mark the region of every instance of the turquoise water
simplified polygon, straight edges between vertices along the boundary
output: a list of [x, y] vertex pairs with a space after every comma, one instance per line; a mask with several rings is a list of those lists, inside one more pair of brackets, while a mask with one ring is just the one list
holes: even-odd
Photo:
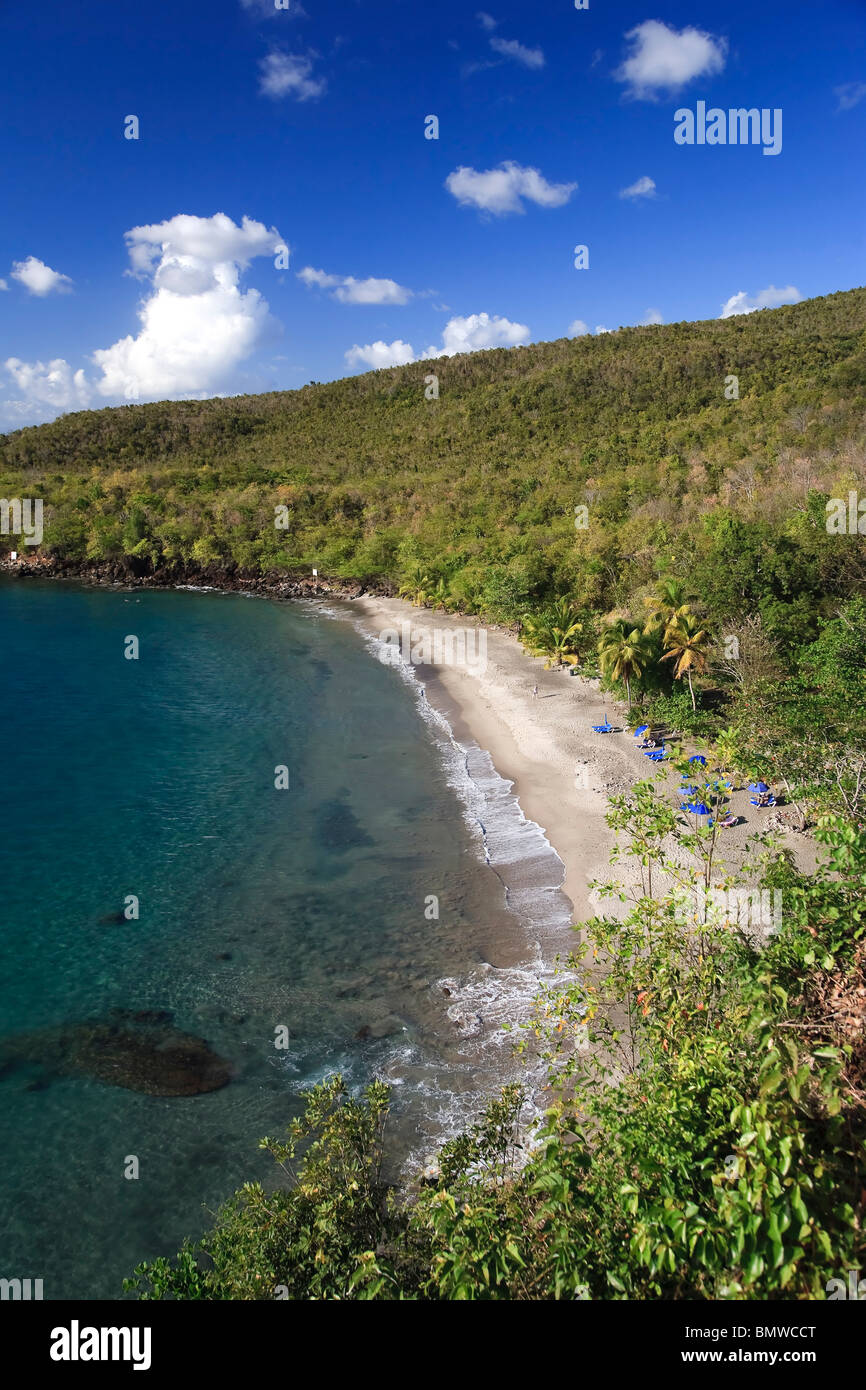
[[[236, 1070], [226, 1089], [190, 1098], [158, 1098], [57, 1071], [57, 1042], [45, 1037], [42, 1064], [9, 1069], [0, 1079], [3, 1120], [0, 1159], [0, 1276], [42, 1278], [46, 1297], [119, 1297], [121, 1280], [139, 1260], [172, 1252], [241, 1181], [270, 1173], [256, 1140], [281, 1131], [298, 1109], [301, 1086], [341, 1069], [355, 1086], [378, 1074], [395, 1083], [394, 1152], [424, 1152], [495, 1086], [508, 1054], [502, 1046], [458, 1039], [438, 979], [470, 980], [503, 1010], [511, 986], [531, 983], [524, 924], [505, 909], [500, 879], [484, 863], [455, 789], [455, 773], [404, 679], [374, 659], [353, 627], [306, 607], [207, 593], [109, 591], [37, 581], [0, 583], [0, 712], [4, 737], [0, 1039], [107, 1015], [111, 1009], [171, 1010], [177, 1027], [206, 1039]], [[117, 920], [130, 893], [140, 900], [139, 920]], [[274, 787], [276, 765], [289, 768], [289, 790]], [[127, 637], [138, 637], [139, 660], [123, 657]], [[288, 1053], [273, 1046], [280, 1025], [289, 1029]], [[440, 899], [439, 920], [424, 916], [430, 894]], [[129, 1155], [139, 1159], [138, 1180], [123, 1177]]]

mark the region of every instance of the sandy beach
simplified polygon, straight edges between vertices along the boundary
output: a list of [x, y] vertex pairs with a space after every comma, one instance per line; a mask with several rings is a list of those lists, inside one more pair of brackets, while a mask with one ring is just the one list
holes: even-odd
[[[530, 656], [510, 632], [482, 627], [466, 617], [416, 608], [402, 600], [364, 596], [340, 605], [370, 635], [405, 632], [409, 622], [413, 644], [428, 635], [429, 661], [415, 662], [415, 673], [431, 705], [446, 718], [459, 745], [473, 741], [489, 753], [499, 774], [511, 782], [524, 815], [541, 826], [564, 866], [563, 890], [573, 906], [575, 923], [591, 917], [596, 909], [590, 899], [592, 880], [629, 882], [628, 866], [611, 867], [609, 857], [615, 838], [605, 819], [608, 796], [624, 791], [653, 770], [623, 723], [624, 708], [599, 690], [597, 681], [569, 675], [567, 668], [544, 670], [544, 659]], [[744, 856], [749, 837], [765, 827], [769, 813], [752, 807], [739, 781], [730, 801], [733, 812], [741, 817], [740, 825], [724, 831], [722, 850], [726, 864], [733, 869]], [[805, 870], [814, 865], [814, 843], [808, 835], [786, 832], [782, 840]], [[475, 632], [475, 653], [467, 640], [468, 660], [455, 659], [461, 648], [455, 634]], [[604, 722], [605, 713], [618, 732], [597, 734], [592, 727]], [[437, 660], [436, 643], [430, 638], [442, 633], [445, 658]]]

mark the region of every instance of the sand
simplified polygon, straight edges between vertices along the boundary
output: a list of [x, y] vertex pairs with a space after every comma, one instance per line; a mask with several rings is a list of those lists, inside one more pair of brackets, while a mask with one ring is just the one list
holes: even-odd
[[[479, 625], [466, 617], [417, 608], [400, 600], [364, 596], [338, 605], [369, 634], [400, 633], [403, 623], [410, 623], [413, 644], [426, 633], [428, 649], [418, 652], [414, 670], [431, 705], [447, 719], [459, 744], [472, 740], [489, 753], [498, 773], [510, 781], [525, 816], [542, 827], [565, 867], [562, 887], [574, 908], [574, 922], [582, 922], [601, 909], [589, 900], [592, 880], [616, 881], [627, 887], [636, 877], [626, 865], [610, 866], [609, 859], [616, 837], [605, 821], [608, 796], [626, 790], [655, 770], [624, 726], [624, 707], [599, 690], [599, 681], [570, 675], [567, 669], [544, 670], [544, 660], [528, 655], [514, 636], [503, 630]], [[733, 870], [743, 859], [749, 837], [765, 827], [769, 813], [749, 806], [749, 793], [737, 782], [731, 800], [732, 811], [745, 819], [736, 827], [722, 831], [721, 851], [726, 865]], [[780, 839], [805, 870], [814, 865], [814, 843], [808, 835], [785, 832]], [[618, 732], [598, 735], [591, 727], [604, 722], [605, 713]], [[460, 661], [459, 633], [467, 634], [468, 659]], [[672, 776], [667, 791], [673, 801], [680, 779]], [[435, 652], [437, 639], [445, 650]]]

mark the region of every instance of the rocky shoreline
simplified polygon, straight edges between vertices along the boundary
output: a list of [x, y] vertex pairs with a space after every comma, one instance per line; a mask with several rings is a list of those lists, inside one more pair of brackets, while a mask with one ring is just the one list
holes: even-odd
[[222, 566], [179, 563], [154, 567], [147, 561], [130, 557], [109, 561], [80, 561], [48, 556], [20, 557], [13, 561], [7, 556], [0, 559], [0, 573], [20, 579], [45, 578], [75, 581], [109, 587], [169, 589], [184, 586], [206, 587], [225, 592], [249, 593], [278, 598], [311, 598], [327, 596], [351, 599], [363, 595], [392, 596], [395, 590], [387, 581], [343, 579], [278, 572], [259, 574], [234, 565]]

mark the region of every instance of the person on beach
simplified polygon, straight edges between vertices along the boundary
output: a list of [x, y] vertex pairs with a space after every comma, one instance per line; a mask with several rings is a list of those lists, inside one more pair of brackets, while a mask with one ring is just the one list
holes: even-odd
[[537, 699], [538, 695], [538, 687], [536, 683], [533, 688], [532, 694], [534, 699]]

